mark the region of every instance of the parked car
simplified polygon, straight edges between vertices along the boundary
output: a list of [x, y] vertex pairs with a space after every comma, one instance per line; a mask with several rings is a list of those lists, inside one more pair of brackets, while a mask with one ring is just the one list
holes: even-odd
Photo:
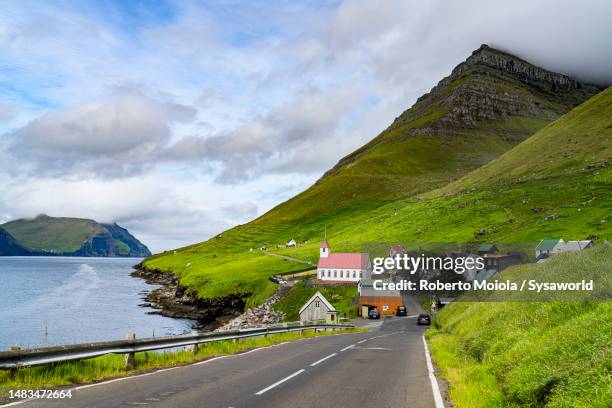
[[431, 319], [429, 314], [419, 314], [417, 318], [417, 325], [430, 325], [431, 323]]
[[405, 306], [401, 305], [397, 307], [396, 312], [396, 316], [407, 316], [407, 310]]
[[368, 313], [368, 317], [371, 319], [380, 319], [380, 314], [377, 308], [372, 308]]

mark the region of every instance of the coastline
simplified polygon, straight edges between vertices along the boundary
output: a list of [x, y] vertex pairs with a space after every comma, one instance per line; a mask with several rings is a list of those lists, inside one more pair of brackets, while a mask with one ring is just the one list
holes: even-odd
[[147, 284], [160, 285], [160, 287], [149, 292], [143, 300], [147, 301], [140, 306], [155, 309], [148, 314], [157, 314], [168, 317], [189, 319], [197, 322], [196, 329], [214, 330], [222, 326], [228, 321], [242, 314], [245, 309], [245, 302], [242, 296], [235, 295], [212, 299], [201, 299], [180, 284], [177, 278], [170, 272], [148, 268], [141, 263], [133, 266], [134, 270], [130, 274], [134, 277], [144, 279]]

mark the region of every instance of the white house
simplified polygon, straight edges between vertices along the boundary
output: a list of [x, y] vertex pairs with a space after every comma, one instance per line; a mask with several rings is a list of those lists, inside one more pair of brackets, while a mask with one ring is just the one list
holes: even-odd
[[327, 241], [328, 240], [324, 240], [320, 248], [320, 257], [317, 269], [317, 277], [318, 283], [358, 283], [363, 276], [365, 272], [371, 268], [371, 262], [368, 254], [364, 253], [333, 253]]
[[593, 246], [593, 242], [590, 240], [579, 240], [577, 241], [569, 241], [564, 244], [560, 249], [560, 252], [573, 251], [578, 251], [590, 248]]
[[558, 253], [561, 247], [566, 242], [562, 239], [546, 239], [541, 241], [536, 248], [535, 253], [537, 259], [544, 258], [554, 254]]
[[536, 248], [535, 254], [538, 262], [544, 262], [547, 258], [560, 252], [577, 251], [590, 248], [593, 246], [593, 242], [589, 240], [568, 241], [566, 242], [562, 239], [547, 239], [541, 241]]
[[292, 239], [286, 243], [286, 247], [296, 247], [297, 245], [296, 241], [293, 239]]
[[302, 307], [299, 312], [301, 322], [313, 322], [325, 320], [328, 323], [334, 324], [337, 323], [338, 317], [338, 312], [324, 296], [320, 292], [316, 292]]

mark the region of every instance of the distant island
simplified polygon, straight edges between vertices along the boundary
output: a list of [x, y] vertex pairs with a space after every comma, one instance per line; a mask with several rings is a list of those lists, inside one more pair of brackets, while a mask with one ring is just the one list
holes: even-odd
[[57, 217], [51, 217], [43, 214], [31, 219], [19, 219], [0, 225], [0, 256], [72, 256], [95, 257], [147, 257], [152, 254], [147, 247], [125, 229], [115, 223], [111, 224], [104, 224], [88, 219]]

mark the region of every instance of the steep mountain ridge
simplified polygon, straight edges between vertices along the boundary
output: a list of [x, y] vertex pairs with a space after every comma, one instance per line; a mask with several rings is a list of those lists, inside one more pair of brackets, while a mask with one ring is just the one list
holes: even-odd
[[[487, 46], [481, 46], [410, 108], [397, 117], [389, 127], [367, 144], [343, 158], [310, 188], [262, 216], [257, 222], [283, 222], [318, 215], [317, 208], [325, 212], [336, 211], [356, 203], [393, 200], [438, 188], [487, 163], [598, 92], [600, 88], [578, 82], [568, 77], [532, 65], [519, 58]], [[316, 205], [304, 205], [308, 200]]]
[[24, 248], [32, 255], [94, 256], [105, 257], [121, 256], [144, 257], [152, 255], [149, 250], [126, 230], [115, 224], [101, 224], [93, 220], [86, 219], [59, 217], [51, 217], [44, 215], [40, 215], [32, 219], [21, 219], [8, 222], [2, 225], [3, 229], [7, 231], [20, 246]]
[[[231, 295], [247, 298], [247, 304], [260, 302], [275, 291], [274, 285], [267, 279], [272, 274], [304, 269], [302, 265], [267, 255], [255, 249], [265, 246], [276, 252], [315, 262], [317, 258], [319, 241], [326, 229], [334, 250], [359, 250], [364, 242], [532, 242], [548, 236], [576, 239], [594, 235], [604, 240], [610, 236], [606, 202], [612, 201], [608, 184], [610, 171], [563, 174], [543, 180], [531, 180], [527, 183], [498, 186], [486, 183], [468, 191], [447, 196], [433, 192], [501, 155], [548, 124], [594, 93], [597, 88], [582, 84], [560, 86], [565, 80], [534, 70], [533, 78], [522, 76], [523, 68], [516, 72], [478, 62], [479, 57], [473, 59], [452, 78], [447, 79], [396, 119], [392, 125], [366, 145], [344, 158], [309, 189], [275, 208], [252, 222], [235, 227], [204, 242], [154, 256], [145, 260], [142, 266], [148, 270], [172, 272], [183, 288], [201, 298], [213, 299]], [[565, 124], [580, 139], [582, 131], [610, 116], [607, 104], [612, 96], [607, 92], [588, 108], [581, 120], [587, 127], [573, 127], [574, 115]], [[560, 166], [570, 160], [568, 154], [582, 155], [581, 148], [610, 150], [603, 142], [604, 128], [588, 133], [582, 143], [558, 145]], [[301, 243], [297, 248], [275, 249], [291, 238]], [[499, 54], [505, 59], [507, 54], [486, 47], [478, 52]], [[441, 121], [450, 112], [456, 112], [450, 119]], [[538, 161], [538, 151], [528, 155]], [[432, 190], [431, 196], [420, 194]]]

